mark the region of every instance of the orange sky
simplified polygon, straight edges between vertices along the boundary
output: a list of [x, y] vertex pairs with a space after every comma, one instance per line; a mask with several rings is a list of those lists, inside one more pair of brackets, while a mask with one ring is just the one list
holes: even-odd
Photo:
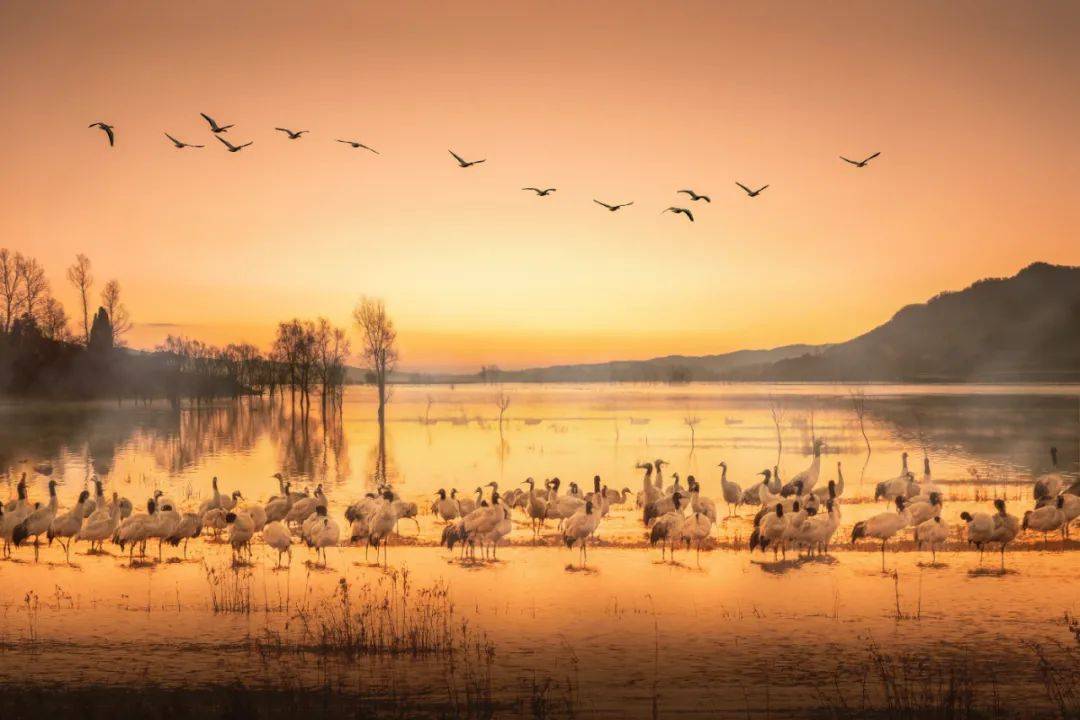
[[[383, 296], [399, 325], [404, 368], [474, 370], [483, 362], [506, 367], [841, 340], [881, 323], [902, 305], [989, 275], [1011, 274], [1034, 259], [1079, 264], [1077, 188], [1080, 180], [1079, 6], [1074, 3], [545, 3], [5, 3], [0, 9], [0, 92], [6, 112], [0, 144], [0, 244], [38, 257], [71, 314], [75, 302], [63, 272], [77, 251], [90, 254], [99, 283], [117, 277], [136, 323], [130, 344], [148, 348], [173, 331], [217, 342], [241, 338], [265, 345], [278, 319], [323, 314], [344, 325], [359, 294]], [[688, 186], [714, 197], [694, 222], [659, 211], [679, 200], [673, 191]], [[256, 144], [233, 156], [213, 141], [198, 112], [237, 125], [226, 137]], [[861, 156], [876, 150], [884, 155], [862, 171], [842, 164], [836, 155]], [[117, 148], [85, 126], [100, 119], [117, 126]], [[457, 169], [446, 149], [489, 162], [467, 170]], [[382, 151], [378, 157], [331, 141], [352, 136]], [[591, 203], [592, 197], [636, 204], [613, 215]], [[772, 186], [756, 200], [743, 196], [733, 181]], [[542, 200], [517, 188], [540, 183], [560, 191]], [[274, 126], [310, 128], [303, 140], [288, 142]], [[175, 151], [161, 131], [207, 148]]]

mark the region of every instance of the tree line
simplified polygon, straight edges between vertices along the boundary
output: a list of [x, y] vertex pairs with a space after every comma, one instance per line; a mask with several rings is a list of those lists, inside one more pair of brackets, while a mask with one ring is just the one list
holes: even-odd
[[[73, 319], [52, 293], [43, 267], [36, 259], [0, 247], [0, 394], [8, 396], [71, 398], [113, 397], [147, 401], [165, 397], [176, 405], [185, 399], [200, 401], [245, 395], [286, 396], [305, 411], [310, 408], [312, 395], [318, 394], [323, 405], [340, 401], [352, 347], [346, 330], [321, 317], [311, 321], [296, 318], [278, 323], [275, 339], [265, 352], [250, 343], [233, 343], [217, 346], [179, 335], [170, 335], [151, 352], [134, 351], [124, 348], [124, 336], [134, 326], [116, 279], [107, 281], [100, 292], [98, 310], [93, 309], [95, 281], [92, 262], [80, 253], [65, 274], [78, 300]], [[363, 379], [377, 388], [379, 425], [382, 430], [389, 395], [388, 380], [397, 362], [396, 332], [381, 300], [362, 297], [353, 314], [362, 342], [360, 357], [366, 371]]]

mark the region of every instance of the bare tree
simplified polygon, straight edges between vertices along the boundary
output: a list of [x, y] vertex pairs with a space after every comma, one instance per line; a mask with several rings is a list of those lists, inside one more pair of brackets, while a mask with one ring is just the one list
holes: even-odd
[[784, 416], [784, 407], [782, 402], [770, 394], [769, 399], [769, 407], [771, 416], [775, 426], [778, 446], [777, 455], [777, 466], [779, 463], [782, 452], [782, 424]]
[[18, 253], [13, 254], [6, 248], [0, 248], [0, 328], [5, 333], [9, 332], [17, 316], [19, 306], [21, 299], [19, 288], [19, 275], [17, 271], [22, 256]]
[[859, 424], [859, 428], [866, 445], [868, 457], [871, 453], [871, 445], [866, 432], [864, 419], [866, 411], [866, 401], [865, 394], [861, 388], [851, 388], [849, 391], [849, 396], [854, 414], [855, 414]]
[[70, 339], [70, 331], [68, 327], [68, 319], [65, 311], [61, 304], [52, 296], [46, 298], [40, 313], [39, 326], [44, 337], [56, 341], [66, 341]]
[[495, 398], [495, 404], [499, 411], [499, 431], [501, 436], [503, 429], [503, 417], [510, 404], [511, 400], [510, 396], [500, 390], [499, 394]]
[[91, 272], [91, 262], [87, 256], [81, 253], [76, 256], [76, 262], [68, 268], [67, 273], [68, 280], [75, 288], [79, 294], [82, 307], [83, 323], [83, 340], [88, 345], [90, 334], [89, 299], [89, 294], [93, 284], [93, 276]]
[[114, 346], [122, 346], [122, 336], [128, 332], [133, 326], [126, 306], [121, 302], [119, 281], [112, 279], [107, 282], [101, 294], [101, 304], [106, 310], [112, 325]]
[[388, 400], [388, 383], [390, 375], [396, 366], [398, 358], [396, 346], [396, 331], [382, 300], [363, 296], [354, 310], [353, 316], [362, 338], [362, 359], [367, 369], [372, 382], [376, 385], [378, 397], [377, 417], [379, 428], [379, 472], [381, 480], [386, 481], [385, 434], [385, 411]]
[[691, 451], [693, 451], [695, 447], [696, 435], [696, 427], [701, 421], [699, 416], [691, 414], [684, 417], [683, 422], [690, 429], [691, 443]]
[[20, 307], [21, 313], [40, 321], [43, 306], [49, 295], [49, 284], [43, 268], [36, 259], [16, 254], [15, 267], [18, 281], [21, 286]]
[[344, 383], [344, 367], [351, 350], [350, 343], [344, 330], [333, 326], [324, 318], [319, 318], [315, 333], [315, 341], [317, 372], [322, 388], [322, 402], [325, 407], [327, 400], [336, 401], [338, 392]]

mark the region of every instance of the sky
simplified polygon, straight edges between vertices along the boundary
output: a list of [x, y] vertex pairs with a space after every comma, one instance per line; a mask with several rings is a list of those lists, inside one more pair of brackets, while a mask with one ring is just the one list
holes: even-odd
[[[171, 332], [219, 343], [244, 340], [266, 347], [279, 320], [324, 316], [345, 327], [360, 295], [380, 296], [397, 322], [403, 369], [469, 371], [490, 363], [506, 368], [841, 341], [883, 323], [900, 307], [987, 276], [1010, 275], [1034, 260], [1079, 265], [1080, 113], [1080, 4], [1068, 2], [755, 2], [547, 2], [248, 3], [11, 2], [0, 5], [0, 92], [6, 113], [0, 143], [0, 245], [34, 256], [45, 265], [55, 293], [74, 316], [75, 295], [64, 274], [77, 252], [89, 255], [99, 285], [118, 278], [134, 322], [128, 344], [149, 349]], [[199, 112], [234, 126], [225, 137], [255, 144], [232, 155], [213, 138]], [[87, 125], [98, 120], [116, 126], [116, 147]], [[355, 138], [379, 150], [378, 156], [332, 141]], [[661, 210], [671, 205], [691, 206], [697, 222]], [[709, 205], [675, 194], [682, 187], [712, 196]], [[861, 170], [839, 160], [883, 153]], [[461, 170], [447, 151], [486, 163]], [[162, 132], [206, 148], [176, 150]], [[635, 204], [610, 214], [591, 199]], [[559, 188], [543, 199], [519, 188], [535, 185]], [[770, 188], [751, 200], [734, 183]], [[293, 142], [273, 128], [310, 129]]]

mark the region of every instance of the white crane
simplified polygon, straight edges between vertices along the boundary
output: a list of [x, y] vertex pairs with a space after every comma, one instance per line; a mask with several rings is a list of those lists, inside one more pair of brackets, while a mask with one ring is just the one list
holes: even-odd
[[318, 521], [315, 527], [310, 533], [309, 543], [316, 551], [317, 559], [321, 554], [323, 567], [327, 566], [327, 558], [326, 549], [330, 547], [337, 547], [340, 540], [340, 529], [336, 521], [325, 515], [327, 507], [321, 506], [317, 509]]
[[147, 513], [141, 513], [133, 514], [120, 523], [113, 537], [113, 541], [123, 551], [125, 546], [129, 546], [129, 562], [133, 564], [133, 557], [136, 545], [142, 545], [141, 555], [145, 556], [145, 543], [155, 528], [156, 522], [155, 514], [157, 509], [154, 499], [150, 498], [147, 502]]
[[1044, 534], [1044, 544], [1048, 544], [1048, 533], [1060, 530], [1064, 541], [1065, 536], [1066, 518], [1064, 510], [1064, 496], [1058, 495], [1053, 503], [1028, 511], [1024, 514], [1022, 526], [1024, 530], [1033, 530]]
[[4, 541], [3, 553], [5, 557], [10, 557], [14, 530], [30, 513], [33, 509], [27, 498], [27, 491], [24, 472], [16, 487], [17, 493], [17, 499], [4, 506], [4, 513], [0, 519], [0, 537]]
[[865, 521], [857, 522], [853, 529], [851, 540], [853, 546], [858, 539], [866, 537], [881, 540], [882, 566], [883, 572], [885, 567], [885, 554], [886, 542], [910, 524], [910, 515], [906, 507], [906, 499], [902, 496], [897, 496], [895, 500], [897, 512], [887, 512], [878, 514]]
[[245, 551], [250, 558], [251, 552], [251, 541], [255, 533], [255, 523], [249, 514], [243, 511], [229, 512], [226, 516], [226, 521], [229, 527], [229, 534], [228, 541], [232, 549], [234, 564], [241, 562]]
[[102, 505], [85, 520], [74, 540], [85, 540], [90, 542], [91, 546], [88, 554], [104, 553], [103, 546], [104, 541], [113, 537], [122, 519], [118, 493], [114, 492], [110, 505]]
[[932, 554], [932, 563], [936, 565], [936, 549], [948, 539], [949, 529], [947, 524], [942, 521], [940, 515], [935, 515], [915, 526], [914, 537], [917, 548], [921, 549], [924, 546], [928, 546]]
[[182, 541], [184, 545], [183, 552], [184, 559], [187, 559], [187, 548], [189, 540], [201, 535], [202, 527], [202, 523], [197, 513], [188, 512], [182, 514], [176, 528], [164, 541], [177, 548]]
[[1007, 513], [1004, 499], [994, 499], [994, 505], [997, 511], [993, 517], [994, 521], [994, 530], [991, 536], [991, 541], [1000, 543], [1001, 555], [1001, 568], [1004, 573], [1005, 566], [1004, 562], [1006, 546], [1019, 535], [1021, 528], [1020, 520], [1015, 516]]
[[77, 535], [80, 530], [85, 519], [85, 506], [89, 498], [88, 490], [83, 490], [79, 495], [75, 506], [68, 512], [54, 517], [46, 532], [50, 547], [53, 540], [57, 539], [64, 549], [66, 562], [70, 565], [70, 547], [71, 539]]
[[582, 569], [587, 565], [587, 539], [594, 534], [600, 525], [600, 517], [594, 510], [592, 503], [587, 501], [584, 506], [583, 511], [570, 517], [564, 525], [562, 533], [562, 539], [567, 548], [571, 548], [575, 545], [579, 546]]
[[290, 566], [291, 565], [292, 555], [291, 550], [292, 540], [290, 532], [281, 521], [273, 521], [268, 523], [264, 526], [261, 534], [264, 541], [267, 545], [278, 552], [278, 555], [276, 567], [281, 567], [281, 562], [283, 554], [288, 554]]
[[715, 502], [711, 499], [706, 497], [702, 497], [700, 493], [700, 484], [693, 476], [689, 476], [688, 481], [690, 488], [690, 507], [693, 512], [701, 513], [707, 516], [713, 523], [717, 522], [717, 512]]
[[[718, 464], [722, 471], [721, 480], [720, 480], [723, 498], [728, 507], [728, 518], [738, 511], [738, 507], [741, 503], [743, 494], [740, 486], [736, 483], [727, 479], [728, 465], [723, 461]], [[734, 505], [734, 512], [731, 510]]]
[[700, 553], [702, 542], [710, 536], [714, 522], [708, 515], [695, 511], [685, 519], [679, 532], [680, 540], [686, 543], [687, 550], [694, 544], [696, 548], [696, 560], [700, 565]]
[[58, 504], [56, 493], [56, 480], [49, 480], [49, 486], [50, 499], [48, 505], [41, 507], [37, 507], [28, 514], [12, 531], [12, 541], [15, 547], [18, 547], [30, 537], [34, 538], [35, 563], [39, 558], [39, 545], [40, 535], [46, 534], [57, 512]]
[[[812, 492], [818, 481], [820, 476], [821, 452], [825, 445], [824, 440], [816, 439], [813, 443], [813, 459], [809, 467], [796, 475], [782, 488], [781, 493], [785, 497], [796, 492], [800, 495]], [[797, 489], [796, 484], [801, 482], [801, 487]]]
[[432, 513], [438, 517], [444, 522], [448, 522], [457, 518], [460, 516], [460, 506], [458, 502], [448, 496], [445, 488], [440, 488], [436, 494], [437, 498], [432, 505]]
[[677, 543], [681, 540], [680, 533], [686, 517], [683, 512], [682, 495], [677, 491], [671, 496], [672, 504], [671, 509], [664, 512], [652, 522], [650, 533], [650, 545], [655, 547], [657, 543], [661, 544], [663, 560], [666, 550], [670, 548], [672, 556], [670, 561], [674, 562], [673, 554]]
[[772, 511], [763, 516], [751, 535], [749, 542], [749, 546], [751, 553], [756, 547], [763, 552], [771, 545], [774, 552], [774, 560], [776, 560], [779, 553], [782, 549], [786, 558], [786, 548], [783, 541], [787, 533], [789, 521], [783, 503], [776, 503]]
[[1058, 467], [1058, 451], [1055, 446], [1050, 448], [1052, 470], [1035, 479], [1033, 490], [1033, 496], [1037, 502], [1051, 499], [1058, 495], [1066, 484], [1065, 477]]

